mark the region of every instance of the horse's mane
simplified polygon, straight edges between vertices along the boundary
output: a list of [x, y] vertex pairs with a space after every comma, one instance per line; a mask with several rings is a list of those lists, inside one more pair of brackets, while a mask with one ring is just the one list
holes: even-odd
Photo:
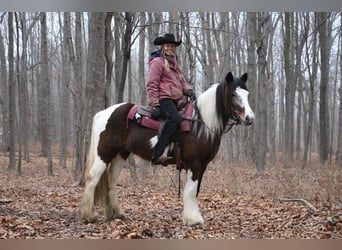
[[193, 126], [194, 132], [198, 137], [203, 136], [209, 139], [214, 139], [215, 135], [219, 134], [223, 129], [224, 125], [221, 118], [218, 114], [217, 105], [217, 91], [219, 91], [219, 84], [213, 84], [212, 86], [200, 95], [197, 99], [197, 104], [200, 114], [199, 115], [195, 113], [196, 118], [198, 119], [200, 118], [202, 122], [199, 122], [198, 126]]

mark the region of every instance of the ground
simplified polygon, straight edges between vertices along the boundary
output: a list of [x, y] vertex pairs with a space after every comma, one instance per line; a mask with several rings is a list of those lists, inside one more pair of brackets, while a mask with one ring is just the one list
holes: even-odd
[[[91, 238], [120, 239], [126, 238], [133, 239], [149, 238], [168, 239], [245, 239], [261, 238], [292, 239], [342, 238], [342, 170], [334, 166], [316, 167], [310, 164], [307, 171], [303, 173], [295, 167], [286, 170], [281, 166], [274, 166], [262, 177], [257, 176], [253, 167], [245, 165], [229, 164], [217, 161], [210, 165], [205, 173], [201, 191], [198, 197], [199, 206], [205, 221], [204, 225], [184, 226], [181, 217], [183, 200], [178, 197], [178, 179], [174, 167], [157, 167], [154, 172], [152, 166], [148, 167], [147, 176], [142, 178], [138, 169], [138, 182], [134, 182], [127, 167], [123, 170], [118, 187], [118, 197], [127, 216], [124, 220], [104, 221], [101, 207], [97, 206], [99, 221], [93, 224], [86, 224], [79, 219], [77, 211], [83, 188], [74, 185], [71, 168], [64, 169], [58, 165], [58, 160], [54, 159], [54, 176], [47, 176], [46, 160], [38, 155], [32, 155], [29, 163], [24, 162], [22, 176], [17, 176], [16, 173], [6, 171], [8, 158], [2, 154], [0, 158], [0, 239], [46, 238], [51, 239], [61, 238], [66, 239]], [[284, 201], [285, 197], [294, 197], [304, 199], [301, 201]], [[185, 176], [183, 171], [181, 177], [181, 192], [184, 184]]]

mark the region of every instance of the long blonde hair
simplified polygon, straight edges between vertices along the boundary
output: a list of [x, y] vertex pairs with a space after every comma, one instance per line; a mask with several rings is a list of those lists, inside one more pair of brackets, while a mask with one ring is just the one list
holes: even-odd
[[[161, 50], [164, 60], [165, 68], [169, 73], [170, 71], [170, 64], [166, 57], [166, 55], [164, 51], [164, 45], [161, 45]], [[179, 75], [183, 75], [183, 71], [181, 67], [178, 62], [178, 56], [176, 52], [175, 53], [174, 55], [175, 59], [175, 66], [177, 71]]]

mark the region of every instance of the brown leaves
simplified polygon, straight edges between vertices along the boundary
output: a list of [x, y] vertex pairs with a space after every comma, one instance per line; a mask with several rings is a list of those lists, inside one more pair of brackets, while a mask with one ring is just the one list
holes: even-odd
[[[182, 219], [183, 199], [177, 197], [177, 191], [170, 179], [174, 174], [174, 170], [170, 168], [163, 168], [159, 170], [157, 178], [140, 180], [135, 186], [129, 175], [129, 171], [124, 169], [118, 189], [118, 198], [127, 216], [124, 220], [105, 221], [103, 216], [101, 207], [96, 207], [99, 217], [98, 223], [92, 224], [84, 224], [78, 217], [77, 213], [78, 205], [83, 188], [72, 186], [71, 173], [59, 168], [54, 169], [57, 176], [49, 177], [39, 167], [39, 163], [32, 164], [32, 168], [24, 166], [23, 177], [11, 176], [1, 173], [0, 178], [0, 200], [10, 202], [0, 202], [0, 238], [6, 239], [43, 238], [76, 238], [99, 239], [146, 239], [150, 238], [167, 239], [204, 239], [259, 238], [342, 238], [342, 212], [340, 207], [329, 202], [323, 202], [319, 200], [309, 200], [319, 211], [315, 214], [304, 204], [279, 202], [278, 197], [267, 194], [257, 195], [251, 192], [242, 192], [243, 185], [248, 185], [248, 179], [243, 183], [238, 180], [233, 184], [236, 188], [234, 194], [229, 188], [224, 186], [227, 177], [219, 169], [211, 170], [205, 173], [203, 186], [198, 198], [199, 206], [205, 221], [205, 225], [183, 226]], [[269, 180], [257, 180], [265, 186]], [[234, 169], [236, 176], [241, 176], [240, 170]], [[0, 166], [0, 170], [4, 170], [5, 166]], [[250, 182], [257, 182], [250, 178]]]

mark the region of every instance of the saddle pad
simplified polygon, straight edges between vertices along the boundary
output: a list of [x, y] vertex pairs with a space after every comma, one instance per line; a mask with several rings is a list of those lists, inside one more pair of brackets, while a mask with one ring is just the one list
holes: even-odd
[[[162, 120], [155, 120], [148, 116], [139, 113], [138, 111], [141, 110], [139, 105], [134, 105], [130, 110], [128, 114], [128, 119], [129, 119], [142, 126], [156, 130], [159, 130]], [[181, 126], [181, 131], [186, 132], [191, 131], [192, 122], [190, 118], [192, 117], [193, 107], [191, 103], [188, 103], [185, 108], [183, 112]]]

